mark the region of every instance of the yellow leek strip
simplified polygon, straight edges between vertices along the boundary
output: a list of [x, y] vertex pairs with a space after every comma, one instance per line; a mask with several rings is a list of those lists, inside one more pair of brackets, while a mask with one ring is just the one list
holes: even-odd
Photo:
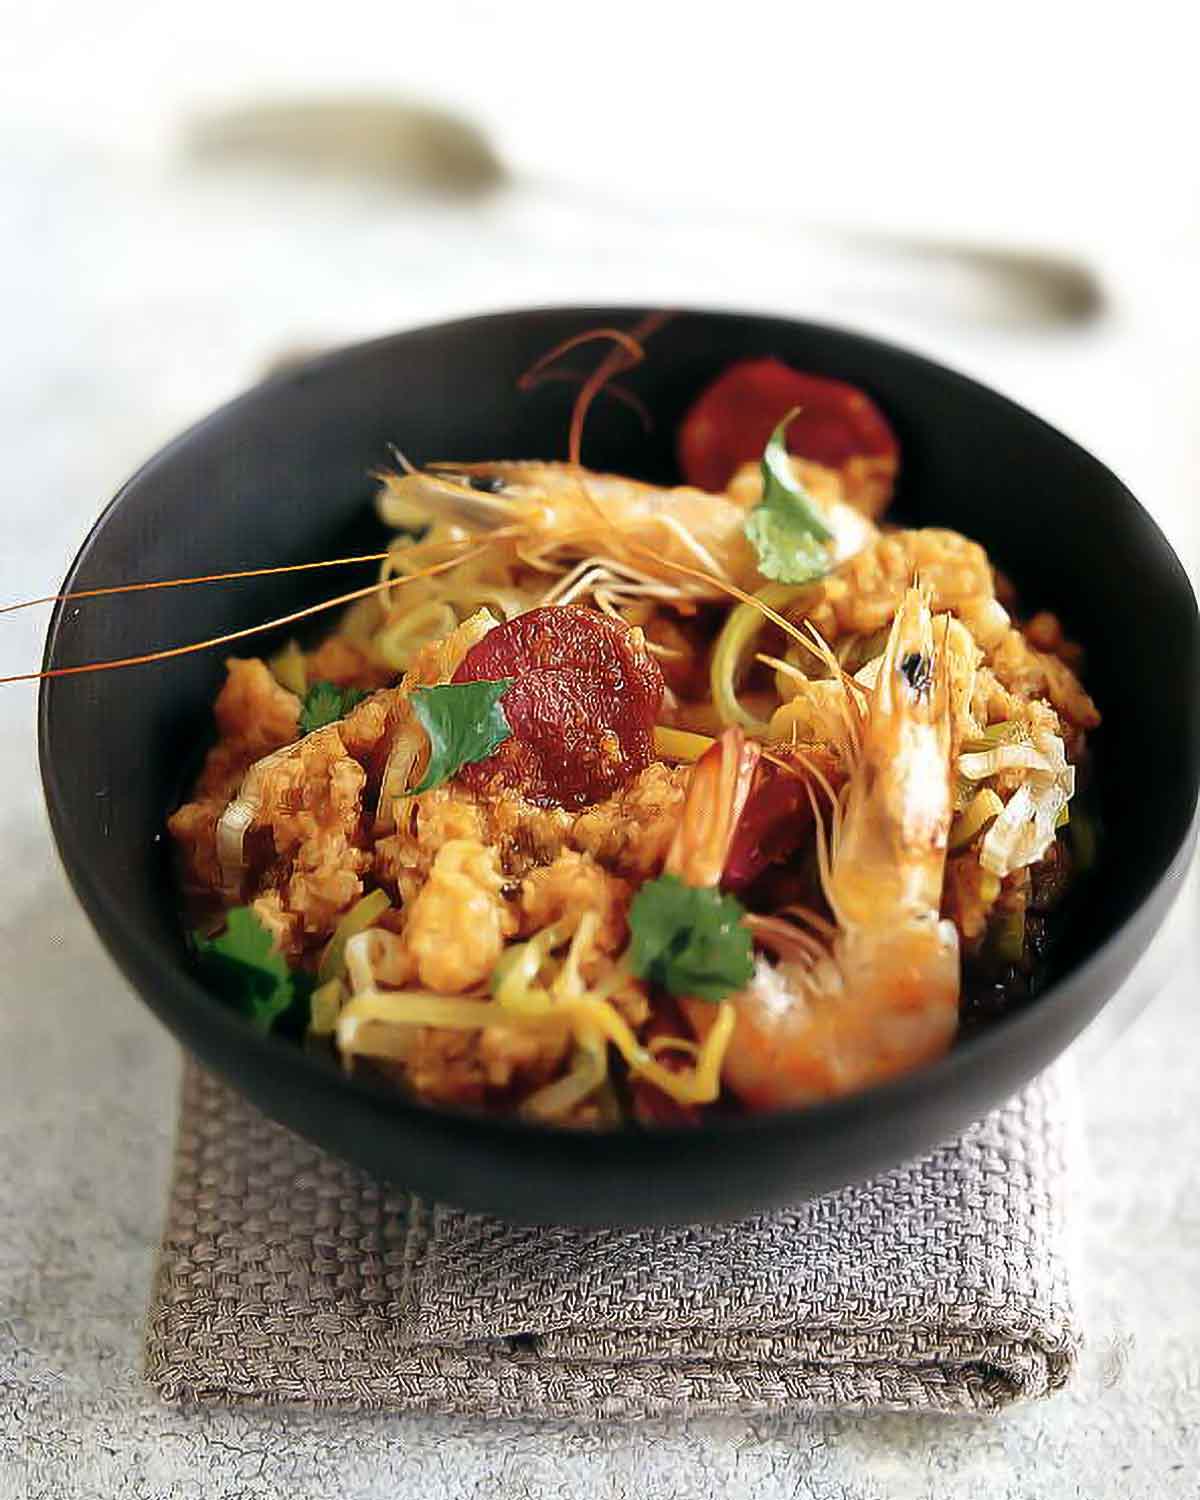
[[[592, 944], [600, 920], [595, 910], [589, 910], [582, 913], [567, 953], [553, 982], [551, 988], [556, 1000], [566, 1000], [585, 993], [586, 989], [579, 967]], [[609, 998], [607, 988], [604, 997]]]
[[369, 650], [371, 638], [383, 619], [383, 609], [377, 596], [370, 595], [349, 606], [339, 623], [337, 633], [365, 650]]
[[372, 636], [371, 643], [374, 654], [387, 666], [397, 672], [405, 671], [416, 650], [428, 642], [448, 635], [458, 624], [457, 616], [449, 605], [439, 600], [432, 600], [408, 610], [393, 622], [384, 625]]
[[660, 759], [689, 763], [697, 761], [715, 742], [710, 736], [662, 726], [654, 726], [654, 752]]
[[353, 935], [345, 944], [344, 957], [346, 983], [352, 995], [375, 987], [372, 930]]
[[1018, 720], [1002, 720], [987, 727], [977, 736], [964, 738], [961, 749], [965, 753], [985, 753], [1002, 745], [1020, 743], [1029, 739], [1030, 735], [1028, 728]]
[[565, 1075], [529, 1095], [521, 1104], [520, 1113], [526, 1118], [546, 1121], [562, 1118], [599, 1088], [608, 1078], [607, 1049], [602, 1039], [586, 1031], [577, 1036], [577, 1053], [573, 1065]]
[[985, 788], [977, 793], [969, 805], [954, 818], [949, 831], [949, 847], [953, 850], [964, 846], [989, 822], [1003, 811], [1004, 804], [995, 791]]
[[[737, 698], [737, 678], [743, 658], [768, 621], [754, 604], [742, 603], [729, 613], [713, 650], [710, 672], [710, 683], [712, 698], [725, 725], [739, 724], [751, 732], [765, 733], [768, 726], [747, 711]], [[790, 585], [771, 583], [755, 594], [755, 601], [778, 613], [812, 589], [812, 585]]]
[[719, 1095], [721, 1065], [736, 1022], [736, 1010], [730, 1002], [720, 1002], [717, 1017], [702, 1044], [695, 1068], [689, 1073], [675, 1073], [658, 1062], [649, 1050], [641, 1046], [632, 1030], [616, 1010], [606, 1002], [586, 997], [561, 1004], [556, 1010], [576, 1021], [585, 1020], [620, 1052], [633, 1073], [649, 1082], [682, 1104], [701, 1104], [713, 1102]]
[[345, 967], [345, 950], [347, 942], [353, 937], [371, 927], [390, 906], [390, 899], [385, 891], [377, 889], [362, 898], [346, 912], [337, 925], [322, 955], [317, 976], [321, 983], [340, 977]]
[[332, 1036], [336, 1030], [337, 1022], [347, 996], [346, 987], [339, 977], [320, 985], [312, 994], [310, 1004], [310, 1019], [308, 1030], [310, 1036], [321, 1037]]
[[383, 991], [371, 989], [356, 993], [343, 1008], [337, 1023], [337, 1046], [348, 1062], [354, 1054], [402, 1061], [410, 1045], [413, 1028], [425, 1026], [466, 1030], [475, 1030], [497, 1025], [544, 1032], [560, 1031], [569, 1024], [569, 1016], [549, 1008], [538, 1014], [503, 1010], [490, 1000], [454, 997], [427, 991]]
[[537, 982], [553, 948], [566, 941], [568, 935], [559, 923], [543, 929], [526, 942], [509, 946], [502, 954], [492, 971], [490, 986], [493, 997], [504, 1010], [517, 1010], [532, 1014], [541, 1014], [549, 1007], [550, 998], [546, 991], [537, 987]]
[[1003, 771], [1014, 770], [1031, 770], [1052, 773], [1054, 768], [1049, 759], [1033, 745], [1019, 742], [997, 744], [988, 751], [964, 753], [959, 755], [956, 767], [957, 773], [975, 782], [987, 779]]
[[[570, 993], [578, 988], [565, 968], [555, 981], [557, 995], [532, 987], [549, 946], [562, 941], [562, 935], [548, 928], [521, 947], [532, 952], [509, 961], [498, 983], [493, 979], [493, 991], [505, 1016], [540, 1017], [545, 1021], [555, 1017], [568, 1021], [580, 1045], [602, 1047], [609, 1042], [618, 1049], [631, 1071], [683, 1104], [712, 1102], [719, 1094], [721, 1064], [737, 1017], [731, 1004], [721, 1004], [716, 1021], [698, 1051], [696, 1066], [689, 1074], [678, 1074], [660, 1064], [652, 1051], [642, 1046], [630, 1026], [608, 999], [625, 977], [618, 967], [589, 993]], [[524, 979], [527, 987], [517, 988]]]
[[[579, 965], [592, 943], [600, 920], [594, 910], [582, 913], [567, 954], [552, 982], [552, 994], [530, 988], [542, 965], [540, 955], [549, 951], [558, 936], [554, 929], [545, 930], [525, 946], [531, 951], [524, 962], [518, 962], [497, 985], [493, 976], [493, 989], [498, 999], [533, 1007], [541, 1002], [552, 1014], [562, 1003], [586, 992]], [[565, 1075], [531, 1094], [520, 1107], [525, 1118], [548, 1120], [562, 1118], [602, 1085], [608, 1077], [607, 1047], [604, 1038], [589, 1026], [581, 1023], [574, 1027], [575, 1059]], [[605, 988], [606, 995], [618, 976], [610, 976]], [[516, 991], [516, 980], [525, 980], [525, 989]]]
[[355, 994], [343, 1011], [339, 1023], [339, 1033], [353, 1031], [369, 1022], [379, 1022], [397, 1026], [428, 1026], [458, 1029], [476, 1029], [496, 1025], [511, 1025], [519, 1028], [539, 1030], [551, 1029], [567, 1018], [561, 1011], [546, 1009], [535, 1014], [502, 1009], [489, 999], [453, 996], [430, 991], [369, 989]]
[[337, 1046], [348, 1060], [354, 1054], [401, 1060], [407, 1051], [413, 1026], [428, 1026], [459, 1029], [477, 1029], [497, 1025], [544, 1032], [568, 1026], [576, 1035], [614, 1045], [632, 1071], [682, 1104], [707, 1104], [719, 1097], [721, 1065], [737, 1019], [732, 1003], [720, 1002], [715, 1021], [701, 1045], [694, 1070], [678, 1074], [660, 1064], [649, 1050], [643, 1047], [619, 1012], [606, 1001], [590, 996], [555, 1002], [547, 996], [545, 1008], [537, 1012], [500, 1005], [488, 1000], [452, 997], [425, 991], [367, 991], [355, 995], [343, 1009], [337, 1023]]
[[307, 688], [307, 671], [305, 655], [295, 639], [290, 639], [284, 647], [270, 658], [268, 665], [277, 682], [300, 698], [305, 696]]

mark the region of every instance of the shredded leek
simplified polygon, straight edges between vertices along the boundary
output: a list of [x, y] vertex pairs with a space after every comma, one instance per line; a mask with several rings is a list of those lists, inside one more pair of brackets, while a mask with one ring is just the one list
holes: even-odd
[[217, 823], [215, 838], [216, 851], [222, 879], [222, 891], [227, 895], [236, 894], [240, 889], [246, 866], [244, 844], [246, 835], [254, 824], [261, 810], [261, 788], [263, 778], [270, 768], [297, 753], [306, 742], [306, 737], [272, 752], [257, 761], [247, 770], [236, 795], [228, 804]]
[[425, 1026], [471, 1030], [502, 1025], [537, 1031], [554, 1031], [569, 1023], [567, 1012], [549, 1007], [537, 1014], [499, 1008], [488, 999], [450, 996], [430, 991], [412, 990], [381, 991], [373, 988], [357, 992], [343, 1009], [338, 1022], [337, 1035], [339, 1050], [385, 1057], [402, 1055], [404, 1038], [397, 1050], [384, 1035], [376, 1036], [373, 1043], [361, 1034], [370, 1023], [386, 1023], [371, 1033]]
[[702, 1044], [695, 1067], [688, 1073], [676, 1073], [659, 1063], [649, 1050], [641, 1046], [631, 1028], [611, 1005], [589, 997], [565, 1003], [560, 1010], [592, 1025], [619, 1051], [633, 1074], [645, 1079], [681, 1104], [700, 1104], [713, 1102], [719, 1094], [721, 1065], [736, 1023], [736, 1008], [728, 1001], [718, 1002], [717, 1015]]
[[[515, 588], [478, 580], [462, 586], [444, 585], [438, 590], [442, 598], [448, 603], [456, 607], [464, 618], [484, 607], [494, 606], [501, 620], [507, 620], [530, 609], [537, 602], [535, 596]], [[451, 579], [456, 575], [451, 573], [445, 576]]]
[[383, 617], [383, 608], [380, 595], [371, 594], [350, 605], [342, 617], [337, 632], [360, 647], [370, 650], [371, 640]]
[[484, 999], [449, 997], [426, 991], [382, 991], [371, 989], [354, 995], [342, 1010], [337, 1023], [337, 1045], [348, 1063], [354, 1054], [401, 1061], [408, 1051], [413, 1027], [428, 1026], [472, 1030], [498, 1025], [552, 1034], [566, 1028], [577, 1037], [596, 1037], [598, 1046], [613, 1045], [633, 1072], [682, 1104], [708, 1104], [718, 1098], [721, 1066], [736, 1023], [735, 1007], [729, 1002], [721, 1002], [691, 1071], [678, 1073], [659, 1063], [652, 1052], [639, 1043], [633, 1030], [607, 999], [594, 992], [559, 1000], [544, 991], [529, 995], [527, 1005], [499, 1004]]
[[381, 661], [397, 673], [405, 671], [417, 649], [431, 641], [437, 640], [449, 634], [458, 623], [454, 610], [446, 603], [435, 600], [408, 610], [401, 617], [378, 630], [372, 638], [372, 648]]
[[655, 725], [654, 734], [654, 753], [661, 759], [689, 763], [697, 761], [715, 743], [712, 737], [696, 733]]
[[398, 803], [405, 797], [414, 772], [427, 751], [428, 739], [423, 730], [411, 715], [409, 713], [395, 732], [382, 775], [376, 813], [375, 837], [392, 831], [396, 823]]
[[390, 899], [385, 891], [377, 889], [362, 898], [344, 914], [338, 923], [323, 953], [318, 970], [318, 980], [323, 983], [340, 977], [345, 970], [345, 949], [349, 939], [371, 927], [390, 906]]
[[563, 1076], [531, 1094], [523, 1102], [519, 1113], [530, 1119], [551, 1120], [563, 1117], [584, 1101], [608, 1079], [607, 1052], [602, 1040], [590, 1034], [578, 1035], [575, 1058], [570, 1068]]
[[552, 950], [566, 941], [568, 935], [559, 923], [544, 929], [526, 942], [510, 946], [503, 953], [493, 969], [490, 985], [493, 997], [506, 1010], [523, 1010], [529, 1013], [544, 1013], [549, 1003], [549, 995], [536, 987]]
[[280, 651], [270, 658], [269, 667], [276, 680], [282, 686], [303, 699], [307, 689], [307, 671], [305, 655], [297, 642], [292, 638]]
[[954, 849], [964, 847], [990, 820], [1002, 813], [1004, 805], [997, 793], [986, 787], [977, 793], [971, 802], [953, 821], [949, 833], [949, 848]]
[[[611, 1002], [611, 996], [630, 977], [618, 964], [598, 983], [587, 984], [579, 967], [592, 943], [599, 918], [586, 911], [575, 931], [567, 955], [560, 961], [550, 958], [569, 936], [560, 922], [507, 949], [492, 972], [492, 998], [446, 996], [423, 990], [380, 991], [372, 982], [359, 989], [342, 1008], [336, 1024], [337, 1044], [349, 1067], [354, 1054], [402, 1061], [410, 1048], [415, 1026], [473, 1030], [496, 1026], [574, 1037], [578, 1052], [567, 1074], [533, 1094], [523, 1105], [524, 1114], [543, 1119], [563, 1116], [598, 1089], [608, 1080], [607, 1046], [615, 1046], [631, 1071], [683, 1104], [708, 1103], [719, 1095], [721, 1065], [737, 1018], [731, 1003], [721, 1002], [711, 1028], [700, 1046], [684, 1038], [662, 1038], [651, 1048], [642, 1046], [632, 1028]], [[659, 1062], [654, 1052], [670, 1048], [695, 1052], [694, 1067], [677, 1073]], [[346, 957], [353, 955], [352, 976], [361, 980], [358, 947], [368, 934], [351, 937]]]
[[[710, 684], [713, 700], [723, 724], [727, 726], [738, 724], [753, 732], [766, 733], [767, 722], [755, 718], [740, 702], [737, 695], [737, 682], [744, 660], [767, 621], [761, 610], [750, 604], [742, 603], [730, 612], [713, 649], [710, 672]], [[774, 583], [766, 586], [755, 594], [756, 601], [778, 612], [812, 591], [810, 586]]]
[[963, 741], [962, 750], [968, 753], [989, 751], [1000, 745], [1016, 743], [1029, 740], [1029, 731], [1021, 722], [1014, 720], [1004, 720], [988, 726], [977, 736], [968, 737]]
[[1014, 964], [1020, 962], [1024, 952], [1025, 932], [1025, 914], [1021, 909], [1002, 912], [993, 924], [989, 937], [990, 946], [994, 956], [1003, 962]]
[[346, 986], [340, 978], [334, 978], [319, 986], [311, 995], [308, 1034], [314, 1037], [326, 1037], [335, 1034], [338, 1019], [347, 997]]
[[960, 754], [957, 764], [958, 773], [973, 781], [985, 780], [1004, 771], [1027, 770], [1052, 773], [1054, 768], [1046, 756], [1031, 744], [1017, 742], [997, 744], [984, 751]]
[[[984, 868], [1001, 877], [1041, 859], [1054, 839], [1058, 815], [1074, 794], [1076, 770], [1067, 762], [1062, 739], [1052, 734], [1041, 731], [1034, 734], [1031, 745], [1000, 746], [989, 754], [997, 756], [1028, 750], [1040, 757], [1042, 765], [1030, 768], [1028, 777], [1011, 796], [985, 836], [980, 852], [980, 863]], [[970, 757], [960, 757], [960, 770]]]
[[410, 976], [411, 968], [402, 938], [388, 929], [376, 926], [369, 928], [350, 937], [345, 944], [345, 967], [351, 993], [356, 993], [377, 987], [381, 983], [390, 986], [404, 984]]

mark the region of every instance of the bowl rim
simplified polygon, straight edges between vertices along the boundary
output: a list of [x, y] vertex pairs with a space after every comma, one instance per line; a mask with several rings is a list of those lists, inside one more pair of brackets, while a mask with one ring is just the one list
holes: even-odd
[[[503, 1135], [568, 1149], [580, 1158], [613, 1141], [695, 1142], [698, 1136], [766, 1137], [799, 1131], [834, 1135], [869, 1108], [891, 1115], [925, 1094], [950, 1093], [961, 1075], [986, 1074], [990, 1063], [1020, 1038], [1041, 1028], [1044, 1009], [1092, 983], [1130, 928], [1161, 894], [1173, 902], [1200, 835], [1197, 777], [1193, 777], [1191, 804], [1183, 834], [1130, 913], [1067, 973], [1048, 984], [1031, 1003], [998, 1017], [930, 1064], [858, 1092], [795, 1109], [709, 1120], [700, 1127], [631, 1125], [604, 1132], [580, 1132], [516, 1117], [420, 1103], [361, 1074], [350, 1075], [282, 1037], [259, 1032], [211, 993], [187, 967], [186, 953], [164, 954], [93, 874], [81, 834], [65, 813], [66, 796], [54, 750], [54, 679], [41, 679], [37, 713], [39, 765], [50, 825], [63, 868], [88, 918], [121, 971], [167, 1025], [169, 1013], [184, 1005], [245, 1055], [253, 1072], [287, 1060], [312, 1086], [403, 1119], [445, 1121], [449, 1128]], [[303, 379], [411, 339], [568, 315], [608, 322], [642, 316], [648, 309], [631, 304], [550, 304], [508, 308], [415, 326], [333, 348], [270, 374], [204, 415], [150, 455], [118, 489], [87, 532], [58, 590], [65, 595], [101, 540], [108, 521], [135, 488], [178, 453], [280, 385]], [[1160, 526], [1119, 477], [1081, 444], [1008, 396], [931, 357], [856, 329], [747, 309], [683, 306], [670, 308], [671, 317], [721, 321], [764, 320], [821, 338], [832, 336], [869, 357], [875, 352], [945, 379], [1007, 409], [1013, 419], [1036, 425], [1057, 444], [1068, 446], [1103, 474], [1135, 510], [1191, 601], [1191, 632], [1200, 640], [1200, 611], [1188, 574]], [[60, 600], [53, 610], [44, 639], [43, 670], [51, 668], [67, 604]], [[1068, 1045], [1111, 996], [1107, 996], [1069, 1034]]]

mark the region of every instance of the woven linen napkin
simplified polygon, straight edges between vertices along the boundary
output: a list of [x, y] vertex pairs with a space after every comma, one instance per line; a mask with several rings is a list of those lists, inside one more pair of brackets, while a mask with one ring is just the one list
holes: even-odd
[[908, 1166], [788, 1211], [715, 1226], [613, 1231], [518, 1226], [426, 1203], [367, 1177], [271, 1122], [190, 1061], [185, 1072], [174, 1181], [149, 1321], [147, 1378], [166, 1401], [252, 1402], [578, 1419], [826, 1407], [980, 1411], [1050, 1392], [1068, 1380], [1076, 1345], [1063, 1222], [1068, 1122], [1061, 1078], [1045, 1077], [955, 1142]]

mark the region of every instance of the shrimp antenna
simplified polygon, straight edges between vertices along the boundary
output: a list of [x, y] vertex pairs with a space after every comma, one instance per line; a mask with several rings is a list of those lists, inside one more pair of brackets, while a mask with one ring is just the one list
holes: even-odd
[[799, 748], [794, 748], [792, 752], [803, 771], [816, 782], [829, 800], [832, 817], [836, 818], [839, 806], [839, 795], [834, 789], [829, 780], [811, 757]]
[[626, 550], [645, 559], [655, 566], [667, 569], [700, 582], [750, 606], [776, 625], [791, 639], [824, 662], [822, 654], [808, 636], [777, 611], [749, 593], [715, 573], [677, 562], [660, 554], [626, 536], [623, 541]]
[[[386, 446], [389, 453], [402, 470], [408, 475], [415, 475], [418, 471], [402, 450], [394, 443], [389, 442]], [[373, 477], [383, 478], [382, 474]]]
[[664, 325], [672, 314], [660, 311], [646, 315], [630, 332], [608, 327], [586, 331], [568, 338], [540, 357], [518, 380], [518, 389], [525, 391], [532, 389], [545, 378], [547, 368], [571, 350], [590, 342], [606, 339], [615, 345], [583, 384], [574, 404], [569, 432], [568, 452], [569, 462], [580, 466], [583, 427], [589, 410], [595, 398], [616, 375], [633, 368], [645, 359], [643, 342]]
[[[653, 420], [648, 407], [636, 393], [614, 380], [609, 381], [603, 388], [603, 393], [617, 400], [636, 414], [644, 431], [648, 433], [653, 429]], [[573, 384], [585, 382], [589, 378], [587, 372], [572, 367], [560, 370], [543, 370], [524, 389], [550, 382], [556, 382]]]
[[161, 580], [147, 581], [75, 591], [45, 596], [0, 607], [0, 615], [16, 612], [39, 605], [153, 590], [183, 587], [200, 584], [299, 572], [318, 569], [382, 561], [388, 556], [387, 551], [367, 554], [294, 564], [247, 569]]
[[[823, 816], [820, 810], [816, 796], [810, 784], [806, 783], [806, 789], [813, 812], [816, 825], [816, 849], [819, 879], [822, 891], [833, 915], [839, 926], [844, 928], [846, 924], [832, 889], [831, 850]], [[835, 812], [831, 809], [831, 817], [835, 817]], [[835, 799], [834, 810], [838, 806]]]
[[744, 924], [750, 931], [755, 939], [763, 945], [771, 948], [786, 959], [800, 960], [810, 967], [826, 955], [826, 946], [815, 936], [790, 922], [784, 921], [780, 915], [766, 916], [750, 913], [744, 919]]
[[828, 940], [836, 936], [836, 927], [823, 916], [800, 904], [788, 904], [778, 909], [776, 916], [787, 916], [810, 926], [821, 936]]
[[227, 644], [308, 618], [327, 610], [351, 603], [359, 599], [446, 571], [486, 551], [485, 545], [463, 555], [448, 559], [411, 574], [406, 574], [372, 584], [277, 618], [202, 641], [123, 658], [0, 677], [0, 685], [99, 672], [174, 658]]
[[937, 660], [935, 665], [936, 677], [936, 684], [940, 695], [949, 696], [950, 684], [949, 643], [950, 615], [948, 611], [943, 617], [940, 647], [937, 654]]
[[841, 689], [839, 704], [841, 715], [847, 734], [847, 747], [851, 760], [861, 751], [862, 727], [862, 711], [856, 695], [863, 690], [851, 674], [847, 673], [829, 644], [810, 620], [805, 620], [805, 629], [819, 658]]

